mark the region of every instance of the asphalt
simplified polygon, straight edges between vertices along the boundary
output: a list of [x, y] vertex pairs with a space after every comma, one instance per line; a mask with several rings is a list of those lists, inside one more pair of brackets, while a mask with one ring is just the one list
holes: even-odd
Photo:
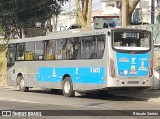
[[[156, 102], [160, 103], [160, 89], [149, 89], [145, 90], [146, 91], [136, 93], [132, 92], [122, 92], [118, 91], [120, 92], [115, 92], [114, 95], [119, 96], [124, 96], [134, 98], [138, 100], [145, 100], [149, 102], [153, 102], [158, 103]], [[5, 88], [9, 88], [14, 89], [15, 87], [5, 85], [1, 85], [0, 87]], [[40, 89], [38, 88], [36, 89], [38, 90]], [[33, 89], [35, 90], [36, 88]]]
[[142, 92], [138, 93], [128, 93], [124, 92], [126, 93], [121, 92], [115, 93], [115, 95], [122, 96], [134, 97], [134, 98], [146, 100], [149, 102], [160, 102], [160, 90], [157, 90], [149, 89]]

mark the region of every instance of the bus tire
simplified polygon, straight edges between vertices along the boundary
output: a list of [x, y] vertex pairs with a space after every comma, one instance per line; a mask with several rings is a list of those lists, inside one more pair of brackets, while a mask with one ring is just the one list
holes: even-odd
[[66, 97], [71, 97], [75, 96], [75, 91], [73, 89], [73, 85], [70, 77], [65, 77], [62, 83], [63, 96], [64, 95]]
[[18, 76], [18, 82], [19, 88], [21, 92], [28, 92], [29, 91], [29, 87], [25, 87], [24, 84], [24, 80], [23, 76]]

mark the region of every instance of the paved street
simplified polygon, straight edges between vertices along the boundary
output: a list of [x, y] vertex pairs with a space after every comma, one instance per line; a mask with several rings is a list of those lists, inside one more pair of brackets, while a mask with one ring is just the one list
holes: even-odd
[[[34, 89], [30, 90], [30, 92], [20, 92], [18, 89], [10, 87], [1, 87], [0, 90], [0, 109], [3, 110], [159, 110], [160, 108], [160, 102], [149, 101], [149, 99], [143, 97], [138, 94], [137, 93], [137, 98], [134, 94], [134, 96], [128, 95], [123, 95], [119, 96], [113, 95], [108, 96], [100, 97], [94, 95], [77, 97], [69, 98], [64, 97], [61, 93], [52, 94], [50, 91], [46, 90]], [[85, 118], [100, 119], [106, 118], [108, 117], [94, 116], [89, 116]], [[146, 118], [145, 116], [143, 117], [137, 116], [133, 116], [130, 118]], [[54, 118], [67, 118], [63, 116], [62, 117], [58, 116]], [[114, 118], [123, 118], [119, 116], [115, 116], [117, 117], [111, 117]], [[48, 119], [52, 118], [54, 117], [42, 117]], [[68, 119], [73, 118], [75, 118], [75, 116], [71, 117], [67, 117]], [[77, 117], [76, 115], [76, 118], [83, 118], [79, 116]], [[26, 117], [23, 119], [27, 119], [30, 117]], [[16, 117], [12, 117], [16, 119], [18, 118]], [[157, 119], [159, 118], [157, 117], [153, 117]], [[127, 115], [125, 118], [127, 119]], [[92, 114], [95, 115], [95, 113]], [[35, 118], [37, 117], [32, 117]]]

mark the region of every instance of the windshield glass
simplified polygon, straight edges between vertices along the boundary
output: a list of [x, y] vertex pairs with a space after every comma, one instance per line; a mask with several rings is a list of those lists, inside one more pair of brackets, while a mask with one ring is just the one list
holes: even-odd
[[144, 32], [128, 31], [114, 31], [113, 34], [113, 46], [115, 49], [128, 50], [149, 50], [150, 48], [150, 36], [149, 32]]

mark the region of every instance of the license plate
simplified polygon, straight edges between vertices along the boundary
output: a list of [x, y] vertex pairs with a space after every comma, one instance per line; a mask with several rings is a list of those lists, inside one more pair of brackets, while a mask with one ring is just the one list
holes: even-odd
[[139, 84], [139, 81], [128, 81], [128, 84]]

